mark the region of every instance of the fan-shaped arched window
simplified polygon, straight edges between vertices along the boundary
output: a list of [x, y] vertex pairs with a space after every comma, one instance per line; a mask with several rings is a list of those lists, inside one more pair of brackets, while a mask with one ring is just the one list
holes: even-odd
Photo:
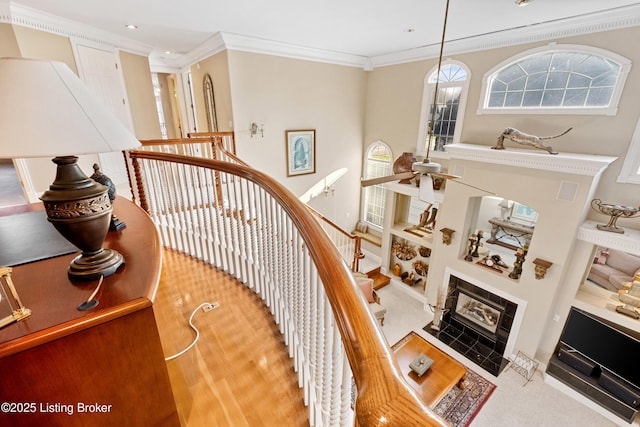
[[[391, 150], [388, 145], [381, 141], [376, 141], [370, 145], [366, 153], [363, 178], [367, 179], [387, 176], [391, 174], [393, 161]], [[383, 221], [385, 202], [385, 188], [381, 185], [374, 185], [363, 189], [363, 220], [367, 223], [381, 228], [383, 225]]]
[[[430, 152], [445, 152], [445, 145], [459, 141], [461, 132], [468, 89], [471, 75], [469, 69], [460, 61], [447, 60], [441, 65], [439, 75], [435, 66], [425, 77], [417, 154], [426, 155], [426, 146], [432, 119], [435, 123], [430, 143]], [[435, 104], [435, 116], [432, 112], [436, 82], [438, 89], [438, 94]]]
[[498, 65], [485, 76], [479, 113], [500, 113], [573, 114], [615, 114], [622, 88], [630, 67], [630, 62], [623, 57], [601, 49], [574, 45], [553, 45], [525, 52]]

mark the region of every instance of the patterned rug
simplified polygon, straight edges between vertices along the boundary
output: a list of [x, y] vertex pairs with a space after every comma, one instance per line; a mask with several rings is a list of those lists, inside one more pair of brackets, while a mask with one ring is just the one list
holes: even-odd
[[[454, 427], [466, 427], [471, 422], [494, 391], [496, 387], [495, 385], [483, 377], [467, 367], [467, 374], [464, 391], [455, 386], [435, 407], [434, 411]], [[399, 346], [415, 332], [412, 332], [391, 347], [394, 349]]]

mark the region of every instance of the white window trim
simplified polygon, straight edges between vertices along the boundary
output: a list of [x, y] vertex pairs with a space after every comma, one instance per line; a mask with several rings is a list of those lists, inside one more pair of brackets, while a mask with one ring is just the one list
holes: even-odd
[[[365, 192], [366, 188], [361, 188], [361, 199], [360, 220], [368, 225], [369, 228], [372, 229], [380, 235], [383, 231], [383, 227], [377, 225], [369, 222], [366, 219], [366, 207], [364, 202], [365, 200]], [[363, 167], [362, 176], [364, 176], [364, 171], [366, 170], [369, 152], [374, 145], [382, 144], [390, 151], [391, 165], [393, 169], [393, 163], [395, 158], [393, 154], [393, 151], [389, 145], [385, 142], [381, 140], [376, 140], [369, 144], [364, 152]], [[386, 205], [386, 199], [385, 202]]]
[[[631, 60], [607, 50], [586, 45], [549, 43], [549, 45], [524, 51], [505, 60], [488, 71], [483, 77], [477, 114], [518, 114], [522, 115], [531, 114], [551, 114], [555, 115], [562, 114], [587, 115], [608, 115], [613, 116], [617, 114], [619, 101], [628, 75], [631, 68]], [[546, 52], [554, 52], [569, 51], [578, 51], [602, 56], [621, 65], [620, 74], [613, 92], [609, 107], [561, 108], [487, 108], [486, 103], [489, 98], [490, 78], [504, 68], [527, 57]]]
[[640, 184], [640, 173], [638, 173], [640, 166], [640, 118], [638, 121], [631, 141], [620, 173], [617, 179], [617, 183], [623, 183]]
[[[426, 156], [426, 146], [425, 141], [427, 137], [427, 124], [429, 120], [429, 113], [433, 100], [435, 87], [435, 83], [429, 83], [429, 77], [438, 71], [438, 66], [436, 65], [427, 72], [424, 79], [422, 102], [418, 138], [416, 148], [416, 156]], [[452, 143], [459, 143], [462, 129], [467, 101], [468, 93], [472, 75], [468, 66], [462, 62], [448, 58], [441, 65], [441, 69], [451, 65], [457, 65], [465, 71], [467, 77], [462, 86], [462, 90], [460, 96], [461, 101], [458, 107], [458, 111]], [[448, 154], [444, 152], [431, 151], [429, 155], [433, 158], [448, 158]], [[439, 87], [445, 87], [448, 83], [439, 82]]]

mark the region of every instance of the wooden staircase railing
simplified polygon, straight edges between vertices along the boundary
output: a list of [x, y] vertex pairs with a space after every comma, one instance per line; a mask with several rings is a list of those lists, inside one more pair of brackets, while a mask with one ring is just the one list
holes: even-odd
[[[304, 388], [305, 403], [310, 409], [310, 425], [315, 426], [445, 426], [445, 422], [423, 403], [404, 379], [389, 347], [354, 280], [348, 267], [327, 235], [305, 205], [281, 185], [267, 175], [240, 164], [190, 156], [136, 150], [128, 153], [132, 163], [139, 202], [156, 224], [166, 246], [198, 258], [230, 274], [261, 297], [279, 326], [292, 357], [300, 386]], [[354, 402], [352, 393], [354, 383], [357, 391]]]
[[[141, 140], [142, 149], [157, 152], [163, 152], [187, 155], [229, 161], [233, 163], [249, 166], [236, 155], [235, 146], [234, 132], [202, 132], [198, 133], [189, 133], [189, 138]], [[361, 246], [361, 237], [348, 233], [315, 210], [309, 207], [310, 210], [320, 222], [322, 227], [334, 243], [345, 260], [351, 264], [352, 271], [358, 271], [360, 261], [363, 257]]]
[[355, 272], [359, 271], [359, 265], [360, 261], [364, 256], [361, 245], [361, 237], [347, 232], [327, 218], [311, 207], [307, 206], [310, 212], [318, 219], [321, 226], [335, 245], [344, 260], [351, 263], [351, 270]]

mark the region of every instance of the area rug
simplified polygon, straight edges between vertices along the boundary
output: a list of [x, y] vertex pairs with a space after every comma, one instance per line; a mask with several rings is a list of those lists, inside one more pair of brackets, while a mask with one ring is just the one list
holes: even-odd
[[[469, 425], [496, 388], [494, 384], [467, 367], [467, 374], [464, 391], [455, 386], [435, 407], [434, 411], [454, 427], [465, 427]], [[414, 331], [392, 346], [392, 350], [398, 347], [414, 333]]]

